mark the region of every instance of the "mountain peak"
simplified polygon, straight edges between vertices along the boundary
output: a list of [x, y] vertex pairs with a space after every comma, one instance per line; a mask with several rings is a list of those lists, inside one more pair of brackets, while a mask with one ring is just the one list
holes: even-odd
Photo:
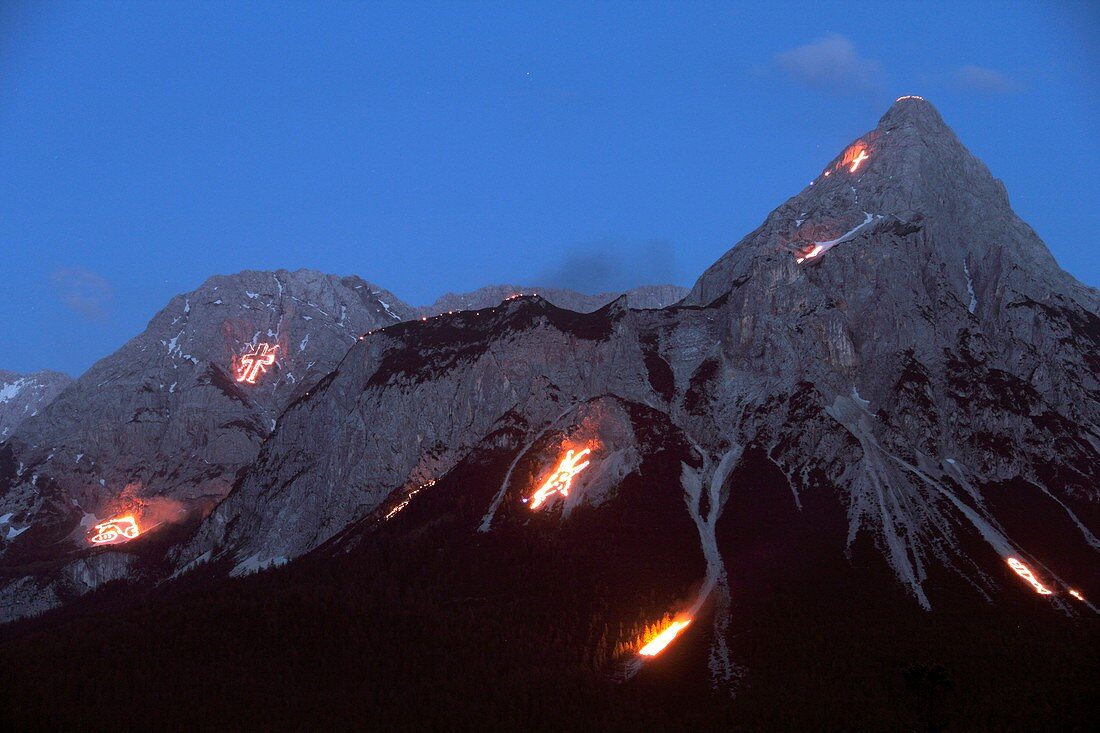
[[948, 127], [934, 106], [922, 97], [914, 95], [906, 95], [898, 98], [880, 119], [877, 129], [881, 131], [891, 130], [906, 126], [913, 126], [926, 130], [936, 130], [949, 131]]
[[[871, 257], [880, 262], [899, 251], [894, 235], [914, 236], [903, 247], [911, 254], [920, 249], [911, 277], [920, 278], [942, 266], [952, 272], [979, 272], [981, 263], [1007, 270], [1016, 269], [1038, 284], [1033, 287], [1016, 283], [1017, 290], [1078, 292], [1079, 286], [1059, 268], [1038, 236], [1013, 213], [1004, 185], [961, 142], [929, 101], [909, 95], [897, 98], [874, 128], [854, 139], [831, 160], [804, 189], [772, 212], [758, 229], [748, 235], [701, 276], [685, 302], [698, 305], [710, 304], [742, 282], [774, 283], [827, 260], [852, 264], [852, 257]], [[871, 268], [875, 276], [899, 277], [896, 268]], [[966, 276], [959, 278], [966, 290]]]
[[905, 189], [910, 196], [934, 182], [939, 190], [936, 197], [941, 197], [943, 184], [988, 189], [994, 182], [986, 167], [966, 149], [932, 104], [921, 97], [909, 95], [898, 98], [880, 118], [876, 127], [850, 142], [813, 183], [863, 187], [869, 195], [874, 191]]

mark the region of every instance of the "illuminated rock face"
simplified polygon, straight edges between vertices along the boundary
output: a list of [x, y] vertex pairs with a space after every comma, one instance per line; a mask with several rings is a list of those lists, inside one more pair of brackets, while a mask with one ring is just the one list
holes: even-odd
[[[632, 396], [642, 403], [652, 395], [642, 347], [636, 337], [619, 338], [615, 335], [633, 330], [635, 313], [618, 301], [588, 315], [562, 310], [536, 296], [525, 296], [484, 311], [470, 311], [398, 325], [370, 335], [351, 349], [340, 370], [286, 413], [263, 453], [280, 460], [258, 465], [242, 486], [209, 517], [193, 544], [179, 553], [183, 562], [208, 550], [229, 552], [241, 561], [298, 556], [332, 537], [338, 530], [381, 505], [388, 495], [442, 477], [488, 435], [509, 412], [519, 413], [536, 432], [575, 404], [602, 394]], [[308, 521], [311, 516], [329, 517], [326, 523]], [[355, 410], [341, 407], [355, 402]]]
[[[299, 556], [382, 505], [388, 495], [443, 476], [506, 420], [520, 421], [532, 440], [570, 406], [607, 394], [662, 409], [707, 458], [692, 480], [703, 487], [735, 473], [741, 446], [762, 451], [787, 480], [794, 516], [814, 526], [801, 506], [825, 501], [846, 519], [834, 546], [839, 558], [854, 546], [871, 546], [914, 604], [935, 608], [928, 575], [945, 571], [982, 598], [1020, 590], [1018, 578], [1005, 578], [1005, 557], [1021, 555], [1065, 597], [1085, 558], [1095, 555], [1100, 479], [1095, 427], [1099, 422], [1097, 368], [1100, 333], [1097, 294], [1060, 270], [1040, 240], [1010, 209], [1004, 187], [959, 142], [929, 103], [910, 97], [894, 104], [876, 127], [844, 147], [813, 184], [770, 214], [763, 224], [703, 274], [681, 307], [639, 312], [620, 300], [587, 316], [567, 313], [536, 297], [518, 298], [495, 308], [393, 327], [359, 342], [329, 381], [291, 407], [238, 492], [220, 506], [178, 558], [181, 565], [208, 552], [242, 562]], [[1034, 535], [989, 485], [1017, 481], [1013, 502], [1049, 517], [1058, 544]], [[795, 254], [824, 241], [834, 244], [805, 263]], [[709, 489], [698, 493], [702, 518], [713, 504]], [[998, 560], [993, 564], [970, 554], [976, 545]], [[720, 537], [706, 555], [723, 563]], [[719, 481], [718, 500], [734, 488]]]
[[[350, 529], [401, 528], [424, 502], [447, 501], [447, 475], [483, 452], [505, 451], [504, 463], [552, 468], [571, 445], [541, 443], [572, 428], [575, 413], [602, 399], [646, 407], [684, 443], [670, 480], [658, 487], [697, 529], [705, 570], [697, 586], [714, 597], [715, 627], [705, 632], [697, 619], [688, 635], [712, 634], [715, 678], [733, 675], [720, 643], [737, 629], [727, 610], [755, 568], [736, 550], [745, 529], [722, 509], [732, 500], [762, 523], [783, 512], [789, 525], [775, 529], [788, 545], [828, 536], [806, 553], [787, 555], [775, 575], [796, 577], [807, 557], [832, 556], [837, 576], [870, 565], [884, 570], [874, 581], [916, 607], [936, 609], [945, 576], [960, 584], [950, 592], [983, 600], [1024, 593], [1057, 607], [1098, 596], [1082, 569], [1095, 562], [1100, 500], [1100, 412], [1098, 295], [1060, 270], [1040, 240], [1010, 209], [1004, 188], [959, 142], [927, 101], [906, 97], [822, 167], [817, 178], [704, 273], [682, 304], [658, 310], [633, 310], [627, 297], [582, 315], [529, 295], [491, 307], [392, 325], [355, 340], [339, 331], [339, 304], [280, 282], [277, 298], [268, 276], [261, 298], [325, 321], [326, 330], [346, 351], [299, 374], [300, 363], [282, 361], [245, 390], [221, 364], [265, 340], [290, 357], [307, 346], [299, 332], [229, 329], [229, 352], [197, 352], [168, 326], [197, 303], [182, 297], [154, 321], [156, 337], [140, 338], [94, 369], [18, 436], [0, 462], [14, 489], [2, 500], [34, 501], [34, 474], [57, 512], [105, 498], [95, 466], [53, 473], [53, 461], [73, 463], [77, 444], [106, 457], [109, 442], [126, 446], [112, 476], [138, 475], [161, 491], [222, 497], [237, 476], [236, 488], [170, 556], [178, 569], [219, 558], [240, 573], [293, 560]], [[536, 476], [486, 497], [468, 531], [544, 531], [570, 526], [580, 505], [597, 518], [617, 510], [616, 481], [640, 473], [645, 441], [614, 437], [609, 423], [570, 492], [534, 512], [524, 503], [541, 486]], [[759, 516], [746, 462], [768, 469], [781, 492]], [[184, 403], [163, 397], [169, 369], [191, 373]], [[1040, 596], [1005, 562], [1018, 558], [1052, 593]], [[696, 607], [703, 597], [661, 611], [673, 614]], [[252, 297], [236, 292], [242, 319]], [[221, 297], [205, 289], [204, 309]], [[608, 470], [617, 449], [622, 472]], [[144, 359], [142, 371], [123, 366]], [[51, 460], [46, 445], [62, 446]], [[308, 349], [323, 337], [311, 331]]]
[[[125, 486], [136, 487], [141, 496], [169, 496], [197, 511], [206, 510], [230, 490], [237, 474], [252, 461], [285, 406], [334, 367], [361, 333], [411, 317], [413, 312], [390, 294], [357, 278], [341, 278], [308, 271], [249, 272], [211, 278], [196, 290], [176, 297], [152, 319], [146, 331], [95, 365], [37, 415], [26, 420], [0, 451], [0, 516], [10, 514], [11, 527], [22, 531], [11, 543], [0, 542], [0, 556], [54, 546], [61, 554], [84, 543], [83, 533], [73, 528], [87, 512], [103, 519], [130, 508], [118, 503]], [[267, 342], [279, 357], [268, 364], [261, 354], [253, 383], [235, 381], [234, 358]]]
[[[841, 490], [848, 522], [848, 546], [869, 537], [912, 597], [924, 607], [936, 606], [926, 589], [928, 576], [944, 565], [962, 569], [974, 562], [965, 548], [979, 542], [1005, 559], [1022, 545], [1040, 576], [1063, 573], [1068, 584], [1098, 549], [1100, 482], [1097, 431], [1100, 406], [1090, 398], [1100, 387], [1095, 354], [1100, 346], [1100, 298], [1059, 268], [1036, 234], [1012, 212], [1004, 186], [964, 148], [929, 102], [905, 97], [893, 105], [876, 126], [843, 149], [804, 190], [773, 211], [762, 224], [702, 275], [685, 302], [713, 310], [716, 322], [706, 417], [716, 438], [732, 429], [743, 441], [760, 441], [799, 495], [812, 490], [804, 478], [817, 472]], [[993, 593], [982, 573], [998, 575], [999, 587], [1013, 587], [997, 567], [979, 564], [981, 570], [956, 570], [972, 584]], [[1049, 522], [1045, 538], [1017, 516], [1024, 506]], [[1009, 482], [1017, 488], [986, 492], [982, 487]]]
[[[0, 418], [8, 405], [33, 419], [0, 450], [0, 564], [43, 555], [58, 562], [86, 540], [76, 523], [88, 513], [103, 519], [132, 508], [122, 497], [125, 487], [136, 487], [141, 496], [172, 497], [196, 518], [222, 499], [252, 462], [286, 405], [303, 396], [343, 358], [357, 338], [371, 331], [417, 318], [419, 312], [384, 290], [355, 277], [342, 278], [309, 271], [248, 272], [210, 279], [195, 291], [178, 296], [152, 320], [144, 333], [96, 364], [48, 411], [44, 404], [71, 381], [63, 375], [14, 375], [0, 393]], [[639, 288], [628, 297], [645, 306], [662, 305], [684, 296], [684, 288]], [[585, 296], [569, 291], [554, 291], [555, 299], [595, 308], [613, 296]], [[467, 296], [449, 296], [467, 301], [490, 300], [499, 289], [487, 288]], [[54, 598], [48, 582], [35, 597]], [[256, 356], [247, 370], [238, 369], [247, 355]]]
[[[32, 525], [66, 531], [82, 512], [106, 512], [108, 503], [128, 484], [139, 482], [150, 495], [164, 494], [205, 505], [224, 497], [239, 472], [250, 463], [283, 408], [336, 365], [358, 335], [442, 309], [494, 306], [516, 291], [513, 286], [490, 286], [468, 294], [450, 294], [427, 308], [413, 309], [389, 292], [355, 277], [345, 278], [305, 271], [249, 272], [210, 279], [197, 290], [178, 296], [153, 318], [145, 332], [92, 367], [52, 411], [38, 415], [73, 379], [51, 371], [25, 375], [0, 371], [0, 442], [11, 437], [10, 465], [0, 462], [0, 485], [11, 489], [0, 501], [0, 516], [8, 514], [16, 531]], [[686, 289], [673, 286], [646, 286], [628, 292], [628, 300], [640, 307], [661, 307], [684, 297]], [[608, 293], [592, 296], [559, 289], [548, 293], [555, 301], [578, 310], [595, 310], [621, 295]], [[20, 435], [14, 436], [18, 424], [35, 417]], [[49, 511], [35, 521], [44, 505]]]

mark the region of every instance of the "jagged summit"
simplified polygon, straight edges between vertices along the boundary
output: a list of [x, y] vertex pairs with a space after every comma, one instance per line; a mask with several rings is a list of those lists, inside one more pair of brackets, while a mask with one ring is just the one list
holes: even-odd
[[663, 308], [676, 302], [687, 294], [687, 289], [676, 285], [648, 285], [636, 287], [624, 293], [611, 291], [594, 294], [587, 294], [563, 288], [549, 288], [538, 286], [523, 286], [504, 284], [484, 286], [473, 291], [462, 293], [446, 293], [431, 304], [417, 309], [420, 315], [429, 317], [454, 310], [466, 310], [492, 307], [514, 295], [535, 293], [560, 307], [579, 312], [591, 312], [626, 294], [630, 307], [644, 309]]
[[908, 124], [917, 125], [927, 130], [951, 132], [933, 104], [924, 98], [916, 95], [904, 95], [896, 100], [881, 117], [878, 124], [878, 129], [888, 129]]
[[[992, 266], [1011, 261], [1011, 266], [1031, 270], [1033, 278], [1058, 281], [1040, 288], [1079, 290], [1080, 285], [1058, 267], [1042, 241], [1012, 211], [1004, 185], [961, 143], [928, 100], [903, 96], [888, 109], [876, 127], [848, 143], [803, 190], [774, 210], [759, 228], [744, 238], [702, 275], [685, 301], [698, 306], [710, 303], [751, 278], [778, 284], [828, 260], [835, 265], [858, 257], [891, 258], [897, 253], [890, 246], [876, 245], [876, 234], [909, 236], [920, 230], [919, 245], [924, 249], [920, 269], [943, 267], [975, 273], [982, 263]], [[896, 271], [879, 266], [873, 278], [896, 277]]]
[[[63, 554], [81, 546], [88, 520], [115, 512], [120, 502], [139, 502], [162, 496], [179, 503], [181, 514], [200, 513], [229, 492], [238, 471], [251, 462], [285, 406], [334, 367], [363, 332], [412, 318], [412, 310], [388, 293], [356, 277], [341, 277], [308, 270], [245, 271], [211, 277], [193, 291], [176, 296], [150, 320], [146, 330], [94, 365], [37, 414], [27, 418], [0, 448], [0, 515], [16, 521], [23, 547]], [[239, 368], [246, 357], [254, 360], [271, 356], [246, 382]]]

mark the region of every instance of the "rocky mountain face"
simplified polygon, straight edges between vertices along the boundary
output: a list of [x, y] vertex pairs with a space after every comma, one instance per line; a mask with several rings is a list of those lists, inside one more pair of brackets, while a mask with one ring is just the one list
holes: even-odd
[[444, 475], [491, 433], [516, 420], [534, 434], [597, 395], [612, 394], [640, 402], [653, 401], [639, 340], [632, 334], [620, 339], [612, 335], [635, 329], [635, 315], [620, 300], [590, 315], [563, 310], [536, 296], [520, 296], [496, 308], [461, 312], [379, 330], [354, 346], [342, 367], [288, 409], [278, 430], [265, 445], [259, 461], [239, 489], [220, 506], [182, 557], [188, 561], [233, 547], [240, 572], [286, 561], [322, 544], [349, 523], [374, 510], [394, 492], [408, 492]]
[[[8, 618], [54, 606], [65, 598], [81, 595], [108, 580], [138, 574], [132, 555], [109, 549], [84, 557], [94, 525], [115, 516], [136, 513], [145, 531], [195, 522], [228, 493], [249, 465], [285, 407], [336, 366], [359, 335], [396, 323], [416, 320], [424, 309], [413, 309], [391, 293], [357, 278], [339, 278], [309, 271], [247, 272], [211, 279], [193, 292], [178, 296], [152, 320], [146, 331], [85, 373], [51, 410], [38, 417], [28, 398], [45, 401], [72, 380], [52, 372], [4, 379], [0, 415], [37, 417], [0, 446], [0, 555], [16, 580], [0, 591], [0, 618]], [[651, 286], [632, 290], [628, 297], [645, 306], [659, 306], [685, 296], [687, 290], [673, 286]], [[513, 293], [510, 286], [489, 286], [469, 295], [448, 295], [450, 305], [480, 303], [496, 305]], [[611, 300], [613, 295], [587, 296], [561, 289], [553, 297], [588, 311]], [[21, 568], [35, 560], [64, 564], [61, 568], [23, 577]], [[254, 365], [265, 360], [264, 345], [274, 355], [270, 364]]]
[[[35, 559], [56, 559], [86, 553], [92, 525], [117, 515], [135, 513], [144, 527], [169, 526], [198, 518], [228, 494], [238, 476], [250, 464], [286, 405], [335, 366], [361, 333], [413, 317], [412, 310], [388, 293], [356, 277], [341, 278], [303, 270], [295, 272], [248, 272], [211, 278], [194, 291], [176, 297], [152, 319], [145, 331], [89, 369], [37, 415], [28, 418], [0, 448], [0, 516], [4, 516], [7, 533], [19, 540], [0, 545], [6, 564], [18, 567]], [[126, 563], [107, 562], [110, 571], [98, 579], [111, 579]], [[24, 592], [0, 594], [13, 602], [31, 597]], [[88, 560], [94, 564], [103, 556], [117, 554], [108, 548]]]
[[35, 416], [71, 382], [72, 378], [65, 374], [49, 370], [42, 370], [27, 374], [20, 374], [0, 369], [0, 442], [8, 438], [24, 419]]
[[[217, 505], [196, 528], [156, 529], [124, 548], [85, 551], [80, 562], [112, 564], [100, 575], [136, 577], [141, 547], [160, 564], [145, 577], [243, 575], [300, 558], [315, 570], [356, 552], [414, 577], [400, 557], [406, 551], [431, 564], [451, 592], [470, 567], [508, 573], [517, 562], [538, 566], [506, 591], [557, 610], [587, 660], [618, 680], [646, 673], [638, 629], [690, 621], [689, 642], [712, 684], [733, 688], [754, 652], [746, 628], [771, 622], [776, 604], [852, 619], [855, 614], [1041, 601], [1044, 612], [1091, 616], [1100, 585], [1095, 563], [1100, 502], [1100, 295], [1061, 271], [1035, 233], [1013, 213], [1003, 186], [966, 150], [928, 102], [908, 96], [836, 156], [820, 174], [703, 274], [686, 297], [560, 303], [504, 288], [442, 299], [423, 315], [363, 282], [283, 273], [232, 286], [216, 280], [172, 303], [142, 336], [93, 368], [0, 449], [0, 507], [21, 507], [12, 526], [31, 528], [5, 547], [9, 557], [31, 559], [45, 541], [73, 536], [82, 515], [150, 495]], [[283, 359], [248, 389], [233, 380], [234, 357], [265, 339], [278, 341]], [[25, 601], [56, 590], [17, 574], [8, 591], [9, 616], [43, 607]], [[616, 558], [595, 592], [579, 575], [602, 572], [598, 557]], [[201, 329], [177, 331], [202, 313]], [[628, 560], [646, 555], [644, 573]]]
[[568, 289], [507, 285], [489, 285], [467, 293], [447, 293], [431, 304], [417, 309], [420, 317], [434, 317], [451, 311], [474, 310], [492, 307], [506, 300], [519, 295], [537, 295], [560, 308], [582, 313], [594, 312], [625, 294], [628, 307], [638, 309], [660, 309], [676, 303], [688, 294], [688, 289], [674, 285], [650, 285], [638, 287], [625, 292], [607, 292], [590, 295]]
[[[743, 441], [759, 442], [792, 483], [796, 500], [821, 480], [842, 488], [849, 547], [866, 534], [917, 602], [932, 606], [927, 587], [937, 568], [946, 567], [984, 593], [993, 593], [992, 570], [969, 546], [970, 537], [989, 555], [1022, 556], [1066, 596], [1066, 583], [1096, 584], [1090, 561], [1099, 547], [1095, 535], [1100, 484], [1097, 346], [1100, 342], [1100, 297], [1059, 268], [1035, 233], [1012, 212], [1004, 186], [964, 148], [928, 101], [903, 97], [885, 114], [876, 128], [854, 141], [802, 192], [784, 204], [701, 277], [685, 302], [720, 310], [724, 315], [707, 414], [714, 435], [736, 423]], [[1044, 517], [1046, 533], [1037, 531], [1020, 514]], [[787, 426], [778, 420], [783, 410], [800, 422]], [[758, 398], [759, 381], [767, 383], [767, 399]]]
[[[568, 449], [590, 444], [593, 469], [578, 477], [567, 499], [542, 509], [567, 527], [577, 506], [604, 513], [616, 511], [616, 481], [639, 473], [638, 447], [586, 427], [586, 415], [607, 398], [660, 416], [673, 443], [689, 446], [668, 492], [683, 499], [706, 562], [695, 594], [669, 613], [714, 608], [709, 667], [716, 683], [733, 680], [731, 609], [750, 601], [729, 580], [751, 575], [763, 589], [797, 576], [804, 593], [835, 598], [839, 589], [869, 584], [925, 610], [964, 596], [984, 601], [1038, 592], [1064, 613], [1092, 612], [1083, 599], [1100, 592], [1095, 562], [1100, 476], [1100, 392], [1097, 388], [1100, 296], [1059, 269], [1037, 235], [1012, 212], [1003, 185], [961, 145], [929, 102], [905, 97], [833, 160], [807, 188], [785, 203], [702, 276], [683, 303], [660, 310], [633, 310], [621, 299], [587, 315], [566, 311], [536, 296], [377, 330], [356, 344], [334, 372], [291, 404], [240, 484], [174, 557], [179, 568], [219, 560], [236, 574], [280, 564], [331, 542], [357, 544], [396, 513], [423, 502], [461, 464], [486, 451], [530, 470], [508, 473], [467, 531], [491, 535], [504, 522], [532, 519], [531, 494]], [[761, 561], [753, 541], [781, 537], [785, 562]]]

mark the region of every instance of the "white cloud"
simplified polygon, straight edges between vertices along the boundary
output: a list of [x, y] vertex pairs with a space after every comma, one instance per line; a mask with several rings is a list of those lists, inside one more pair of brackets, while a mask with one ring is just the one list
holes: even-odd
[[999, 71], [975, 65], [965, 65], [955, 70], [953, 75], [956, 85], [963, 90], [976, 92], [984, 94], [1003, 94], [1018, 91], [1020, 85], [1011, 77]]
[[79, 267], [57, 269], [51, 277], [55, 292], [64, 305], [89, 320], [101, 320], [105, 318], [108, 306], [113, 296], [113, 288], [109, 281], [96, 273]]
[[776, 62], [795, 82], [808, 86], [821, 88], [839, 92], [858, 92], [876, 88], [879, 84], [882, 69], [877, 61], [861, 57], [847, 37], [833, 33], [816, 42], [795, 48], [777, 55]]

